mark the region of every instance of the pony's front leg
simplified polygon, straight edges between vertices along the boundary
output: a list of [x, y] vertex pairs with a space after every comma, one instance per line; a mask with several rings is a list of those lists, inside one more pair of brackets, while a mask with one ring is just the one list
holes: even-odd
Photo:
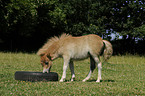
[[83, 81], [84, 82], [88, 80], [89, 80], [89, 79], [91, 76], [92, 71], [91, 69], [88, 75]]
[[64, 82], [66, 77], [66, 71], [69, 63], [69, 59], [65, 58], [64, 59], [63, 72], [60, 82]]
[[71, 76], [71, 81], [74, 81], [75, 76], [74, 67], [73, 61], [70, 61], [69, 65], [71, 72], [72, 78]]

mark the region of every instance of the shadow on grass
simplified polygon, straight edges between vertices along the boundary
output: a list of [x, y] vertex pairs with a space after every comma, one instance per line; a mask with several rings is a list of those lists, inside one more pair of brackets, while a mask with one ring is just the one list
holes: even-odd
[[[116, 82], [113, 80], [102, 80], [99, 82]], [[94, 79], [93, 80], [89, 80], [86, 82], [96, 82], [96, 80]]]
[[[99, 82], [116, 82], [113, 80], [102, 80]], [[95, 81], [97, 80], [94, 79], [86, 81], [87, 82], [97, 82]], [[75, 80], [73, 82], [84, 82], [81, 80]], [[71, 82], [70, 80], [66, 80], [63, 82]]]
[[113, 80], [101, 80], [101, 82], [116, 82]]

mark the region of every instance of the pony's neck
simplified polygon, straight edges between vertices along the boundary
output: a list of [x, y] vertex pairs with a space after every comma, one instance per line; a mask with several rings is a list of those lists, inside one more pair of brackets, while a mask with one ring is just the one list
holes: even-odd
[[51, 57], [50, 58], [54, 59], [59, 57], [59, 53], [58, 52], [60, 47], [58, 43], [59, 42], [56, 42], [52, 44], [47, 50], [47, 55]]

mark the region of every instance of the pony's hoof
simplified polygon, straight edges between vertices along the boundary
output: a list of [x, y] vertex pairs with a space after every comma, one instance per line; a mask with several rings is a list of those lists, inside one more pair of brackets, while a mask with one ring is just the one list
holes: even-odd
[[66, 79], [62, 79], [58, 82], [64, 82], [65, 80]]
[[82, 82], [86, 82], [85, 78]]
[[62, 80], [58, 81], [61, 82], [65, 82]]
[[71, 78], [71, 82], [76, 80], [75, 79], [75, 78]]
[[98, 83], [101, 81], [99, 80], [95, 81]]
[[75, 80], [71, 79], [71, 83], [72, 82]]

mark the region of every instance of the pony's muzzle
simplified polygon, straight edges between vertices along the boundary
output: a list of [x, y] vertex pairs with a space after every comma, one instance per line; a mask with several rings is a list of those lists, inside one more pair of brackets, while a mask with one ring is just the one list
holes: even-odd
[[43, 69], [43, 73], [49, 73], [49, 68], [45, 69]]

